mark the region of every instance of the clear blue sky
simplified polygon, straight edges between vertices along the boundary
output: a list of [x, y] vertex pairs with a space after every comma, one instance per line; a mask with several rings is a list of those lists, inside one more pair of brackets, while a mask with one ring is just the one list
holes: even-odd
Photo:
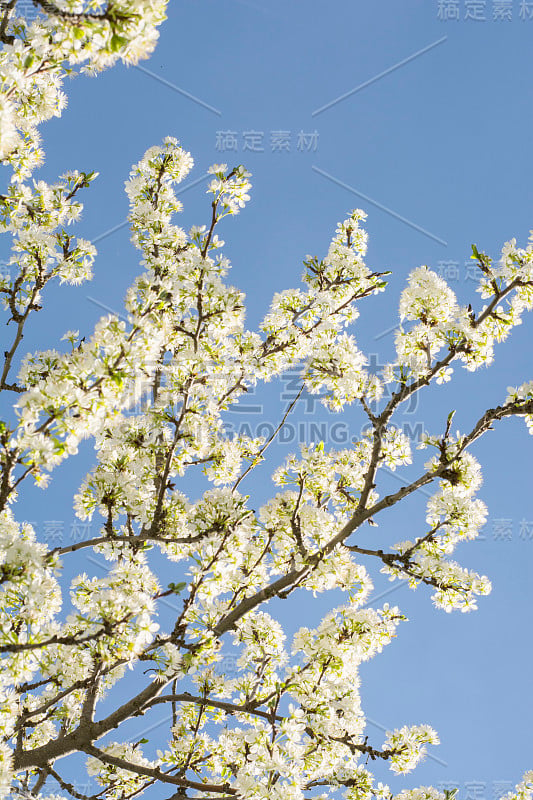
[[[123, 296], [139, 267], [126, 227], [108, 233], [125, 220], [128, 203], [122, 187], [132, 163], [166, 135], [176, 136], [196, 160], [187, 185], [199, 179], [212, 162], [243, 163], [253, 172], [253, 200], [239, 217], [225, 221], [221, 233], [234, 266], [230, 280], [247, 293], [250, 327], [262, 318], [273, 292], [298, 284], [305, 254], [324, 255], [336, 223], [354, 206], [367, 210], [370, 239], [367, 263], [377, 270], [393, 269], [388, 292], [362, 304], [354, 335], [379, 366], [391, 353], [393, 335], [383, 333], [396, 325], [398, 297], [409, 270], [424, 263], [442, 272], [463, 302], [481, 303], [466, 267], [473, 243], [495, 257], [504, 241], [514, 236], [524, 246], [533, 223], [532, 164], [533, 91], [532, 86], [533, 3], [418, 0], [331, 1], [173, 0], [154, 55], [137, 68], [118, 67], [94, 79], [85, 77], [66, 83], [70, 103], [62, 118], [42, 127], [48, 160], [39, 175], [50, 181], [66, 169], [98, 170], [102, 175], [83, 196], [85, 212], [76, 232], [97, 241], [98, 254], [93, 284], [54, 290], [45, 298], [45, 308], [24, 341], [28, 350], [55, 346], [67, 328], [88, 333], [105, 308], [121, 312]], [[400, 628], [398, 639], [363, 669], [363, 696], [371, 744], [381, 746], [384, 728], [427, 722], [438, 730], [442, 743], [418, 770], [402, 779], [380, 769], [395, 791], [420, 784], [458, 785], [465, 800], [494, 800], [533, 765], [531, 741], [532, 698], [533, 508], [531, 473], [533, 441], [521, 419], [499, 425], [472, 451], [482, 462], [485, 481], [480, 494], [490, 508], [482, 539], [459, 548], [457, 560], [492, 578], [494, 590], [471, 615], [436, 611], [424, 587], [413, 593], [403, 586], [385, 599], [398, 604], [411, 620]], [[533, 321], [527, 317], [508, 342], [499, 346], [493, 367], [471, 375], [458, 367], [456, 382], [428, 393], [406, 419], [414, 431], [418, 423], [440, 432], [449, 409], [459, 408], [454, 423], [465, 430], [484, 410], [504, 400], [506, 387], [533, 378], [531, 347]], [[84, 447], [83, 457], [58, 470], [48, 493], [28, 491], [20, 505], [44, 537], [47, 520], [63, 520], [65, 543], [71, 534], [71, 497], [91, 462], [91, 446]], [[384, 516], [364, 540], [393, 542], [425, 533], [423, 497]], [[311, 602], [307, 594], [292, 605], [270, 606], [289, 629], [314, 624], [333, 599], [326, 595]], [[203, 181], [183, 192], [183, 226], [207, 222], [208, 202]], [[258, 505], [271, 490], [265, 483], [256, 494], [251, 481], [246, 487]], [[279, 385], [258, 401], [281, 406]], [[250, 415], [250, 424], [276, 420], [277, 413], [266, 409], [263, 415]], [[306, 426], [312, 417], [302, 404], [296, 418]], [[376, 595], [393, 585], [377, 580]], [[354, 429], [363, 422], [354, 413], [348, 419]], [[273, 450], [273, 464], [282, 459], [282, 447]], [[386, 475], [387, 486], [399, 486], [398, 479]]]

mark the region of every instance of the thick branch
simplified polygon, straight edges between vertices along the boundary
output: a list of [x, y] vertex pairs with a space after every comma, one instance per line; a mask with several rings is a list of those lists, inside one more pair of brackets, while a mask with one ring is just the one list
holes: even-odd
[[93, 746], [88, 746], [83, 748], [86, 753], [95, 757], [101, 761], [135, 773], [139, 775], [157, 779], [165, 783], [169, 783], [187, 788], [192, 788], [215, 793], [237, 795], [236, 790], [232, 790], [228, 784], [211, 784], [188, 780], [181, 778], [175, 777], [156, 768], [151, 768], [132, 763], [124, 759], [110, 755], [99, 749]]

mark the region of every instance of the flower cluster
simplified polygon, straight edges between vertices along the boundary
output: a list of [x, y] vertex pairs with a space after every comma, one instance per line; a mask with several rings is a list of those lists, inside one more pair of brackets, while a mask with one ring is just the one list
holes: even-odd
[[[475, 539], [486, 521], [487, 510], [483, 501], [472, 497], [482, 483], [479, 462], [469, 453], [463, 453], [454, 458], [452, 467], [444, 470], [440, 469], [440, 489], [428, 499], [426, 521], [430, 527], [429, 533], [416, 541], [404, 541], [396, 544], [393, 549], [400, 555], [382, 569], [391, 579], [407, 576], [412, 589], [422, 582], [435, 586], [437, 590], [433, 596], [434, 603], [448, 612], [457, 607], [464, 611], [476, 609], [475, 595], [487, 595], [491, 587], [489, 580], [473, 571], [464, 569], [446, 558], [460, 541]], [[436, 456], [424, 465], [429, 474], [439, 471], [441, 460]], [[461, 437], [457, 443], [450, 439], [448, 443], [448, 456], [457, 451], [462, 441]], [[429, 436], [424, 443], [426, 447], [432, 440]]]
[[[54, 116], [60, 116], [66, 104], [66, 96], [61, 88], [64, 76], [73, 70], [65, 70], [65, 63], [73, 65], [87, 63], [81, 70], [91, 72], [98, 71], [110, 66], [120, 59], [126, 63], [135, 63], [152, 52], [158, 37], [157, 28], [165, 18], [166, 0], [119, 0], [104, 10], [99, 2], [64, 3], [60, 0], [52, 14], [38, 17], [29, 24], [12, 6], [6, 12], [6, 29], [3, 33], [4, 46], [0, 55], [0, 80], [2, 87], [2, 99], [0, 103], [0, 159], [9, 160], [15, 168], [14, 176], [18, 181], [27, 175], [44, 160], [37, 125]], [[46, 10], [52, 3], [38, 3]]]
[[[403, 383], [409, 376], [427, 383], [436, 374], [438, 384], [450, 380], [452, 369], [448, 364], [457, 357], [469, 371], [475, 371], [481, 366], [490, 364], [494, 357], [494, 343], [506, 339], [513, 327], [520, 324], [523, 311], [533, 309], [533, 236], [526, 249], [518, 249], [514, 239], [503, 246], [500, 267], [493, 267], [491, 259], [473, 247], [474, 257], [480, 266], [480, 278], [478, 289], [482, 297], [491, 299], [476, 316], [471, 305], [463, 307], [458, 304], [454, 293], [438, 275], [425, 265], [410, 272], [407, 288], [402, 293], [400, 301], [400, 317], [417, 323], [408, 330], [400, 329], [396, 335], [396, 348], [400, 369], [397, 375]], [[441, 356], [443, 349], [447, 351]]]
[[439, 738], [435, 731], [428, 725], [420, 725], [416, 726], [405, 726], [388, 733], [383, 747], [399, 751], [391, 757], [391, 769], [398, 773], [404, 773], [412, 770], [426, 754], [426, 744], [439, 744]]
[[[508, 387], [508, 394], [505, 401], [506, 404], [513, 404], [517, 407], [528, 402], [533, 409], [533, 381], [523, 383], [519, 388], [512, 387]], [[533, 435], [533, 413], [527, 413], [523, 414], [529, 433]]]
[[525, 773], [521, 782], [515, 786], [515, 791], [510, 792], [503, 796], [503, 800], [530, 800], [533, 796], [533, 769]]
[[[58, 629], [55, 619], [62, 606], [61, 590], [55, 574], [58, 566], [58, 558], [48, 554], [47, 547], [37, 541], [34, 529], [29, 523], [18, 524], [10, 507], [0, 513], [0, 626], [4, 643], [15, 645], [16, 652], [3, 655], [0, 683], [2, 689], [31, 678], [40, 667], [37, 652], [23, 646], [29, 643], [44, 641]], [[48, 598], [45, 605], [42, 601], [43, 597]]]

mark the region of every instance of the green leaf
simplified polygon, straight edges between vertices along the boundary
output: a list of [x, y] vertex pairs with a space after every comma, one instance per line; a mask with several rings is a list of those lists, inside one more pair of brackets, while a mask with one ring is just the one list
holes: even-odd
[[178, 583], [169, 583], [168, 585], [168, 589], [172, 591], [173, 593], [177, 594], [181, 593], [186, 586], [186, 582], [182, 582]]
[[126, 37], [119, 36], [118, 34], [113, 34], [110, 41], [109, 48], [111, 52], [117, 52], [128, 44], [128, 40]]

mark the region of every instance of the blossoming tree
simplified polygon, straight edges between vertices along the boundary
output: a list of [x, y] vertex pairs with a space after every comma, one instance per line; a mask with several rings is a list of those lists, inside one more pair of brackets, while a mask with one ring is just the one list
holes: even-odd
[[[385, 275], [365, 266], [366, 239], [360, 210], [338, 225], [325, 258], [307, 258], [302, 288], [277, 293], [258, 333], [244, 329], [244, 295], [224, 282], [229, 266], [216, 231], [221, 218], [238, 213], [248, 199], [249, 175], [243, 167], [212, 166], [210, 221], [186, 232], [174, 223], [180, 207], [174, 188], [192, 168], [192, 158], [172, 137], [149, 149], [133, 168], [126, 186], [133, 243], [142, 254], [142, 272], [126, 295], [127, 323], [113, 314], [101, 319], [89, 339], [69, 330], [67, 352], [50, 349], [20, 357], [22, 335], [48, 281], [78, 283], [90, 279], [95, 247], [65, 230], [80, 216], [80, 194], [96, 176], [74, 170], [51, 185], [32, 177], [43, 158], [37, 125], [63, 109], [62, 78], [76, 68], [93, 73], [118, 61], [132, 62], [152, 52], [166, 0], [61, 1], [34, 0], [42, 13], [30, 24], [17, 14], [16, 0], [3, 0], [1, 21], [0, 157], [11, 172], [9, 187], [0, 198], [0, 226], [13, 237], [11, 264], [15, 274], [0, 280], [8, 326], [3, 325], [0, 390], [15, 399], [13, 418], [0, 421], [0, 796], [87, 798], [63, 771], [76, 757], [101, 787], [93, 797], [130, 799], [157, 785], [158, 797], [297, 800], [314, 797], [393, 798], [388, 787], [376, 782], [367, 762], [380, 758], [399, 774], [413, 769], [438, 735], [426, 724], [391, 731], [384, 742], [369, 742], [360, 703], [358, 667], [389, 643], [403, 617], [397, 607], [366, 608], [372, 582], [367, 567], [375, 562], [392, 578], [430, 586], [437, 607], [467, 611], [491, 588], [488, 580], [450, 560], [456, 543], [475, 538], [486, 517], [485, 505], [474, 496], [481, 483], [479, 465], [469, 449], [497, 421], [515, 414], [533, 426], [533, 382], [512, 390], [497, 408], [483, 410], [470, 431], [452, 433], [452, 415], [419, 445], [433, 454], [417, 476], [393, 494], [379, 495], [382, 470], [411, 462], [410, 441], [392, 421], [407, 400], [433, 382], [449, 381], [455, 361], [472, 371], [493, 361], [493, 348], [533, 305], [533, 241], [523, 250], [508, 242], [497, 265], [475, 249], [483, 308], [462, 307], [444, 281], [424, 266], [413, 271], [399, 301], [403, 326], [396, 336], [396, 360], [375, 377], [347, 328], [357, 319], [357, 303], [385, 289]], [[368, 430], [346, 450], [327, 450], [323, 443], [306, 445], [273, 473], [281, 491], [255, 512], [240, 485], [263, 460], [268, 441], [224, 433], [224, 412], [251, 387], [297, 365], [301, 370], [301, 385], [334, 412], [358, 403], [368, 418]], [[17, 521], [16, 502], [29, 478], [44, 489], [55, 466], [76, 454], [80, 441], [91, 436], [98, 460], [73, 500], [79, 519], [103, 518], [97, 537], [53, 550], [38, 541], [31, 525]], [[433, 487], [423, 531], [387, 551], [357, 545], [360, 526], [424, 486]], [[325, 592], [334, 588], [346, 592], [347, 603], [330, 611], [315, 629], [300, 628], [288, 647], [281, 625], [264, 609], [269, 600], [300, 591]], [[143, 754], [144, 739], [131, 743], [120, 734], [125, 722], [146, 721], [161, 704], [171, 711], [166, 737], [159, 730], [156, 757]], [[104, 556], [109, 564], [104, 578], [77, 575], [63, 614], [61, 565], [84, 554], [88, 548]], [[201, 468], [212, 486], [194, 503], [179, 489], [180, 477]], [[240, 651], [236, 671], [231, 677], [217, 670], [222, 643], [229, 639]], [[154, 563], [178, 561], [186, 581], [162, 587]], [[173, 594], [180, 608], [168, 629], [160, 625], [160, 600]], [[404, 800], [445, 800], [445, 795], [428, 786], [397, 794]], [[528, 772], [507, 800], [532, 800], [533, 772]], [[121, 701], [111, 708], [105, 692], [119, 683]], [[140, 385], [146, 397], [143, 409], [132, 408]]]

